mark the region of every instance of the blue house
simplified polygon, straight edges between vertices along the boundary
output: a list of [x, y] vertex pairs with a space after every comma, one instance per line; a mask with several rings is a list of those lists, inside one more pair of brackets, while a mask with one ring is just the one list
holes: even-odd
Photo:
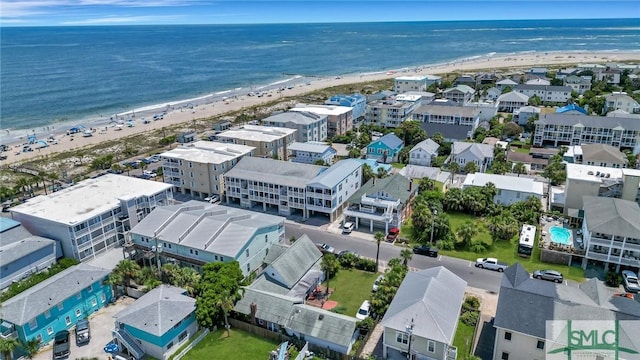
[[195, 316], [195, 299], [186, 295], [186, 289], [165, 285], [161, 285], [139, 298], [130, 306], [115, 315], [115, 329], [112, 333], [120, 346], [128, 351], [130, 355], [138, 359], [144, 358], [145, 354], [157, 359], [167, 359], [185, 342], [189, 340], [198, 330], [198, 325]]
[[334, 105], [352, 107], [353, 109], [353, 117], [354, 123], [363, 120], [365, 116], [366, 110], [366, 105], [367, 101], [365, 96], [361, 94], [356, 93], [349, 95], [335, 95], [329, 98], [329, 100], [325, 101], [325, 105]]
[[37, 236], [33, 236], [18, 222], [8, 218], [0, 217], [0, 258], [2, 261], [0, 268], [0, 290], [7, 288], [14, 282], [22, 280], [35, 273], [45, 270], [57, 261], [56, 251], [57, 247], [56, 241], [42, 237]]
[[43, 345], [52, 340], [57, 331], [73, 328], [78, 320], [84, 319], [110, 302], [112, 298], [112, 289], [106, 282], [108, 275], [110, 271], [83, 263], [71, 267], [11, 298], [4, 302], [0, 311], [0, 317], [3, 336], [16, 337], [23, 343], [33, 339], [39, 339]]
[[375, 159], [383, 163], [398, 162], [398, 155], [400, 151], [404, 146], [403, 141], [394, 134], [390, 133], [370, 143], [367, 147], [367, 159]]

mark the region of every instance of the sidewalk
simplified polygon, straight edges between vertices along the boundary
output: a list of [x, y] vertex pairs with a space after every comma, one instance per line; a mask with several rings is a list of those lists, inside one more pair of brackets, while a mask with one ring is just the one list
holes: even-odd
[[493, 344], [495, 333], [493, 330], [492, 323], [496, 313], [498, 300], [498, 294], [493, 293], [483, 289], [468, 287], [466, 288], [466, 295], [476, 296], [480, 301], [480, 316], [475, 335], [472, 348], [472, 354], [483, 354], [488, 351], [491, 352], [493, 348]]

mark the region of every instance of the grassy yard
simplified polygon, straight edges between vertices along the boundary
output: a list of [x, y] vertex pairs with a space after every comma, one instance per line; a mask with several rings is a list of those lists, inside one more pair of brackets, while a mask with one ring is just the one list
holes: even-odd
[[211, 358], [228, 359], [232, 359], [263, 360], [268, 358], [271, 351], [276, 349], [278, 344], [256, 336], [238, 329], [231, 328], [229, 337], [224, 329], [215, 331], [209, 334], [191, 350], [186, 355], [184, 359], [188, 360], [213, 359]]
[[350, 316], [355, 316], [363, 301], [370, 298], [373, 283], [378, 276], [378, 273], [372, 273], [354, 269], [341, 269], [334, 278], [329, 280], [329, 287], [335, 290], [328, 299], [339, 302], [338, 308], [344, 309], [341, 313]]
[[399, 163], [391, 163], [392, 167], [396, 169], [401, 169], [405, 167], [405, 164]]
[[472, 346], [474, 339], [474, 334], [475, 328], [466, 324], [459, 320], [457, 330], [454, 339], [453, 347], [454, 345], [457, 349], [458, 353], [458, 358], [464, 359], [466, 355], [468, 355]]
[[[529, 258], [520, 257], [517, 252], [518, 235], [509, 241], [499, 241], [493, 243], [490, 233], [486, 227], [482, 218], [467, 214], [452, 212], [446, 214], [449, 216], [451, 229], [455, 234], [462, 224], [467, 220], [471, 221], [478, 226], [479, 232], [473, 239], [475, 241], [481, 241], [490, 246], [487, 253], [479, 254], [470, 251], [448, 250], [440, 250], [440, 254], [447, 256], [465, 259], [470, 261], [474, 261], [480, 257], [494, 257], [509, 264], [519, 262], [531, 273], [536, 270], [541, 269], [549, 269], [559, 271], [563, 274], [565, 278], [577, 281], [584, 281], [584, 270], [579, 267], [544, 263], [540, 262], [540, 248], [534, 247], [533, 255]], [[413, 230], [412, 225], [408, 223], [402, 226], [401, 231], [402, 236], [410, 238]]]

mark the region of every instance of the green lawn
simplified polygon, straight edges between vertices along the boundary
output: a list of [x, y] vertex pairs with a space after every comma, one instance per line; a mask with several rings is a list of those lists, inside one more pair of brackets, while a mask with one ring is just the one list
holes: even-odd
[[372, 273], [354, 269], [341, 269], [334, 278], [329, 280], [329, 287], [335, 290], [328, 299], [339, 302], [338, 308], [342, 308], [345, 310], [342, 313], [349, 316], [355, 316], [363, 301], [370, 298], [373, 283], [378, 276], [378, 273]]
[[511, 149], [516, 151], [517, 152], [521, 153], [528, 154], [530, 153], [530, 149], [528, 149], [517, 147], [512, 147]]
[[[540, 260], [540, 248], [534, 247], [533, 255], [529, 258], [520, 257], [517, 252], [518, 235], [509, 241], [499, 241], [493, 243], [490, 233], [486, 227], [482, 218], [462, 213], [452, 212], [446, 214], [449, 216], [451, 229], [455, 234], [460, 226], [468, 219], [478, 226], [479, 232], [473, 239], [475, 241], [481, 241], [490, 246], [487, 253], [479, 254], [470, 251], [448, 250], [440, 250], [440, 254], [447, 256], [459, 258], [474, 261], [480, 257], [494, 257], [509, 264], [519, 262], [531, 273], [536, 270], [541, 269], [549, 269], [561, 272], [565, 278], [577, 281], [584, 281], [584, 270], [579, 267], [553, 264], [543, 263]], [[410, 223], [402, 226], [401, 231], [402, 236], [410, 239], [413, 229]]]
[[234, 359], [261, 360], [268, 359], [271, 351], [276, 349], [278, 344], [256, 336], [238, 329], [231, 328], [229, 337], [224, 329], [209, 333], [205, 338], [186, 354], [184, 359], [189, 360], [206, 360], [214, 358], [219, 359]]
[[457, 330], [455, 335], [453, 344], [457, 349], [458, 354], [458, 358], [464, 359], [470, 352], [474, 339], [473, 340], [475, 328], [466, 324], [459, 320]]
[[405, 167], [405, 164], [399, 163], [391, 163], [392, 167], [396, 169], [401, 169]]

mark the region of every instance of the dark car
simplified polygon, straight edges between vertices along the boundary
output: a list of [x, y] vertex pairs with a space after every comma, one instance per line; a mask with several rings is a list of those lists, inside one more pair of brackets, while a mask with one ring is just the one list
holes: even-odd
[[554, 270], [536, 270], [533, 274], [533, 278], [539, 279], [561, 283], [564, 281], [562, 273], [559, 272]]
[[64, 359], [69, 357], [70, 353], [70, 344], [69, 340], [70, 338], [70, 334], [68, 330], [63, 330], [56, 333], [54, 338], [53, 353], [53, 359]]
[[416, 254], [422, 255], [426, 255], [432, 257], [437, 257], [438, 255], [438, 249], [427, 245], [422, 245], [418, 246], [415, 246], [412, 251]]
[[91, 338], [90, 325], [88, 320], [82, 319], [77, 322], [75, 331], [75, 335], [76, 343], [78, 346], [89, 343]]

